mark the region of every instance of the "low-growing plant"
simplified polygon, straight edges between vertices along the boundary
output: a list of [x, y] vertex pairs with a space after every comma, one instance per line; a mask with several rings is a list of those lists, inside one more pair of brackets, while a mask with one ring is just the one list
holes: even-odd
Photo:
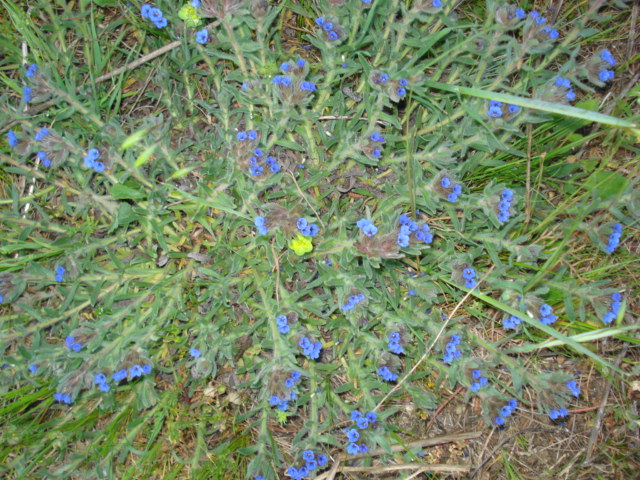
[[[246, 458], [239, 471], [228, 465], [231, 441], [224, 435], [216, 451], [221, 476], [309, 479], [339, 465], [371, 466], [373, 458], [388, 462], [404, 430], [396, 423], [401, 399], [426, 412], [437, 409], [440, 387], [462, 387], [469, 402], [478, 398], [487, 427], [506, 428], [521, 409], [560, 425], [581, 400], [582, 377], [569, 367], [548, 371], [530, 354], [549, 348], [590, 359], [595, 368], [621, 377], [625, 372], [591, 346], [596, 339], [617, 338], [637, 344], [627, 307], [638, 281], [621, 286], [634, 254], [622, 245], [636, 232], [640, 209], [637, 161], [625, 177], [609, 170], [606, 158], [586, 166], [556, 161], [587, 141], [582, 129], [597, 121], [617, 142], [640, 133], [634, 121], [598, 113], [591, 99], [628, 66], [626, 59], [598, 41], [599, 23], [608, 20], [600, 0], [551, 14], [495, 0], [473, 12], [449, 0], [321, 0], [317, 5], [219, 0], [184, 2], [40, 2], [29, 8], [1, 0], [23, 46], [6, 42], [2, 129], [7, 136], [0, 155], [3, 183], [0, 275], [3, 441], [21, 445], [16, 451], [1, 447], [6, 474], [70, 479], [79, 471], [105, 478], [141, 477], [120, 464], [130, 455], [154, 464], [156, 438], [180, 403], [228, 398], [215, 412], [193, 417], [197, 436], [191, 471], [213, 473], [201, 466], [220, 411], [231, 408], [246, 433], [233, 447]], [[15, 440], [16, 428], [43, 424], [55, 432], [51, 440]], [[598, 267], [579, 275], [571, 266], [572, 251], [584, 249]], [[544, 145], [535, 145], [532, 131], [558, 128], [566, 121], [567, 138], [548, 136]], [[405, 449], [405, 461], [416, 460], [419, 450]], [[69, 441], [65, 428], [83, 433]]]

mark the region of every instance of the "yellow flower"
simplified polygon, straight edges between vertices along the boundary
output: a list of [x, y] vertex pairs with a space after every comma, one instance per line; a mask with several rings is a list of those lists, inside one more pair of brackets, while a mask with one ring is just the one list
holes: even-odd
[[291, 248], [297, 255], [301, 256], [312, 251], [313, 250], [313, 246], [311, 241], [311, 237], [298, 234], [296, 238], [291, 240], [289, 243], [289, 248]]
[[185, 4], [179, 11], [179, 18], [183, 20], [188, 27], [193, 27], [197, 26], [201, 23], [201, 19], [198, 14], [196, 8], [189, 4]]

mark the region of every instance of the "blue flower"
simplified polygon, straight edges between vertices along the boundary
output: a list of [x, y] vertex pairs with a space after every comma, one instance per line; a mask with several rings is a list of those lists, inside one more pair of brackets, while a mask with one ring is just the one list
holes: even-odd
[[199, 358], [201, 357], [201, 353], [198, 348], [192, 347], [189, 351], [191, 357], [194, 358]]
[[17, 137], [14, 131], [13, 130], [9, 130], [6, 135], [7, 135], [7, 139], [9, 144], [11, 147], [15, 147], [19, 142]]
[[124, 369], [119, 370], [112, 374], [112, 378], [115, 382], [119, 382], [127, 378], [127, 370], [123, 368]]
[[306, 461], [314, 460], [315, 458], [314, 452], [311, 450], [305, 450], [302, 455], [302, 459]]
[[141, 366], [137, 364], [135, 364], [129, 369], [129, 373], [132, 378], [134, 378], [139, 377], [143, 375], [143, 371]]
[[333, 26], [332, 22], [327, 22], [323, 25], [323, 29], [327, 32], [329, 32], [333, 30]]
[[359, 447], [358, 445], [354, 443], [350, 443], [347, 447], [347, 453], [351, 454], [352, 455], [357, 455], [360, 451]]
[[297, 228], [302, 231], [303, 230], [308, 226], [308, 223], [306, 219], [301, 217], [300, 219], [299, 217], [296, 223]]
[[377, 79], [377, 82], [384, 84], [388, 82], [389, 78], [387, 74], [385, 73], [383, 73], [379, 75]]
[[318, 468], [318, 465], [316, 460], [307, 460], [305, 465], [308, 470], [311, 471], [312, 471]]
[[191, 0], [190, 5], [196, 8], [200, 7], [201, 5], [201, 0]]
[[148, 4], [143, 4], [141, 7], [140, 15], [143, 17], [141, 18], [150, 19], [150, 14], [152, 7]]
[[288, 320], [286, 315], [278, 315], [276, 319], [277, 328], [280, 333], [285, 334], [289, 332], [290, 331], [290, 327], [288, 324]]
[[53, 395], [54, 400], [57, 402], [62, 403], [69, 404], [73, 403], [71, 397], [66, 393], [58, 392]]
[[449, 177], [446, 176], [441, 179], [440, 184], [442, 188], [449, 189], [451, 185], [451, 181]]
[[409, 236], [400, 234], [397, 239], [397, 244], [401, 247], [408, 247], [410, 243], [410, 239]]
[[38, 70], [37, 65], [35, 64], [30, 64], [25, 73], [26, 77], [30, 78], [34, 77]]
[[241, 131], [237, 133], [236, 137], [238, 141], [242, 141], [241, 142], [246, 140], [248, 136], [246, 132], [245, 131]]
[[514, 329], [523, 321], [520, 318], [512, 315], [511, 316], [503, 320], [503, 325], [505, 329]]
[[441, 8], [442, 6], [442, 1], [440, 0], [432, 0], [432, 6], [435, 8]]
[[401, 78], [399, 82], [400, 86], [405, 87], [408, 85], [408, 82], [406, 78]]
[[581, 391], [580, 387], [577, 384], [575, 380], [571, 380], [565, 384], [566, 386], [576, 398], [580, 396]]
[[500, 416], [497, 416], [494, 420], [495, 425], [499, 426], [503, 426], [505, 423], [505, 419]]
[[490, 106], [487, 112], [488, 115], [493, 118], [498, 118], [502, 116], [503, 114], [501, 107], [497, 106]]
[[514, 114], [520, 111], [520, 107], [517, 105], [509, 104], [508, 106], [508, 110], [510, 114]]
[[107, 377], [103, 374], [105, 373], [99, 373], [94, 375], [94, 382], [96, 385], [107, 382]]
[[323, 17], [318, 17], [317, 19], [316, 17], [315, 23], [319, 26], [320, 26], [324, 25], [325, 21]]
[[608, 240], [608, 243], [605, 250], [607, 254], [613, 253], [619, 245], [622, 234], [623, 227], [620, 223], [614, 224], [614, 226]]
[[272, 82], [276, 85], [284, 86], [285, 87], [289, 87], [291, 84], [291, 77], [282, 75], [278, 75], [273, 78]]
[[385, 142], [385, 137], [383, 136], [378, 132], [373, 132], [370, 137], [370, 140], [374, 142], [378, 142], [383, 143]]
[[377, 421], [377, 416], [375, 412], [367, 412], [365, 416], [370, 424], [378, 422]]
[[363, 454], [368, 452], [368, 447], [365, 443], [361, 443], [358, 447], [359, 449], [359, 453]]
[[601, 82], [606, 82], [613, 79], [614, 77], [614, 71], [605, 69], [601, 71], [600, 71], [598, 75], [599, 78]]
[[205, 28], [196, 33], [196, 42], [200, 44], [206, 44], [209, 40], [209, 35], [208, 30]]
[[521, 8], [517, 8], [515, 11], [515, 14], [518, 19], [523, 19], [527, 16], [526, 15], [525, 11]]
[[368, 419], [364, 417], [362, 417], [358, 419], [357, 418], [356, 423], [357, 427], [363, 430], [367, 428], [369, 424]]
[[400, 88], [397, 88], [396, 92], [398, 96], [399, 97], [401, 98], [405, 96], [406, 94], [406, 89], [402, 87], [398, 87]]
[[607, 63], [611, 66], [615, 66], [616, 65], [616, 61], [614, 57], [608, 49], [606, 49], [601, 52], [600, 57], [603, 61]]
[[106, 383], [99, 383], [98, 386], [100, 390], [101, 391], [106, 393], [110, 391], [110, 386]]
[[472, 279], [476, 278], [476, 273], [474, 269], [475, 268], [469, 267], [464, 269], [463, 268], [462, 276], [463, 278], [468, 279]]
[[49, 135], [49, 132], [47, 128], [46, 127], [42, 127], [35, 135], [34, 139], [37, 141], [41, 141], [44, 140], [45, 137]]
[[399, 355], [404, 353], [404, 350], [402, 346], [399, 342], [391, 341], [388, 342], [388, 347], [391, 352], [396, 354]]
[[330, 33], [329, 31], [328, 38], [329, 40], [334, 41], [338, 39], [338, 35], [335, 31], [331, 31]]
[[569, 79], [561, 77], [558, 77], [555, 81], [555, 85], [559, 87], [569, 88], [571, 87], [571, 83]]
[[305, 66], [306, 62], [304, 59], [301, 58], [296, 61], [296, 66], [297, 64], [298, 68], [303, 68]]
[[28, 86], [24, 86], [23, 89], [23, 93], [22, 98], [25, 102], [29, 103], [32, 99], [32, 88]]
[[65, 341], [67, 348], [76, 352], [76, 353], [80, 351], [82, 347], [82, 345], [80, 342], [76, 342], [75, 337], [70, 335], [66, 337]]
[[142, 366], [143, 374], [147, 375], [148, 374], [152, 371], [152, 369], [151, 365], [148, 365], [146, 364]]
[[274, 406], [279, 404], [281, 400], [279, 398], [277, 395], [272, 395], [269, 401], [270, 405]]
[[322, 454], [318, 454], [317, 457], [318, 466], [321, 467], [327, 464], [328, 463], [328, 459], [326, 455]]
[[352, 428], [353, 429], [346, 430], [345, 433], [350, 443], [351, 442], [356, 442], [360, 437], [360, 435], [358, 431]]
[[295, 370], [291, 372], [291, 378], [296, 382], [300, 380], [301, 376], [300, 372]]
[[29, 365], [28, 369], [31, 374], [36, 374], [36, 373], [38, 369], [38, 365], [32, 364], [30, 365]]
[[550, 419], [554, 420], [565, 417], [568, 415], [568, 410], [565, 408], [562, 408], [558, 409], [551, 409], [549, 413], [549, 415]]
[[313, 82], [303, 81], [302, 81], [300, 86], [300, 90], [303, 91], [307, 91], [312, 92], [317, 90], [316, 86]]
[[392, 372], [391, 371], [387, 366], [383, 366], [378, 369], [378, 375], [380, 375], [385, 381], [392, 382], [396, 381], [398, 377], [398, 375]]

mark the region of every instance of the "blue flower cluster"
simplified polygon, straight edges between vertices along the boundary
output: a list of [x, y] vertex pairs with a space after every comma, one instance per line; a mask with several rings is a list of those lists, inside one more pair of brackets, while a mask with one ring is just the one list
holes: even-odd
[[400, 342], [401, 342], [401, 334], [398, 332], [390, 332], [388, 339], [388, 347], [391, 352], [399, 355], [404, 353], [404, 349]]
[[309, 358], [315, 360], [319, 358], [322, 345], [320, 341], [313, 342], [305, 336], [299, 339], [298, 345], [303, 349], [303, 354]]
[[87, 168], [91, 168], [97, 172], [101, 172], [105, 170], [105, 166], [103, 162], [98, 160], [100, 156], [99, 150], [95, 148], [91, 148], [83, 158], [83, 163]]
[[65, 341], [67, 348], [76, 352], [76, 353], [80, 351], [82, 347], [82, 343], [78, 342], [76, 342], [76, 340], [74, 336], [70, 335], [66, 337]]
[[316, 24], [321, 27], [326, 34], [328, 39], [332, 41], [338, 40], [340, 34], [336, 31], [338, 26], [334, 26], [334, 22], [325, 20], [323, 17], [318, 17], [315, 21]]
[[[50, 135], [49, 130], [45, 126], [38, 130], [33, 138], [38, 142], [42, 142], [46, 137]], [[48, 168], [51, 164], [51, 160], [48, 157], [48, 152], [42, 151], [37, 152], [37, 156], [41, 161], [44, 167]]]
[[440, 181], [440, 187], [445, 191], [447, 200], [452, 203], [457, 201], [458, 197], [462, 192], [462, 187], [458, 184], [454, 184], [448, 176], [444, 176]]
[[518, 405], [516, 399], [510, 399], [509, 402], [500, 408], [499, 413], [494, 420], [494, 424], [498, 426], [502, 426], [506, 423], [506, 418], [512, 414], [516, 409]]
[[[354, 428], [352, 428], [343, 430], [347, 438], [349, 443], [347, 446], [346, 451], [351, 455], [363, 454], [368, 452], [368, 446], [364, 443], [356, 443], [360, 438], [360, 432]], [[359, 410], [354, 410], [351, 414], [351, 419], [356, 422], [356, 426], [361, 430], [365, 430], [370, 426], [377, 422], [377, 415], [373, 412], [369, 412], [364, 415]]]
[[202, 44], [206, 44], [209, 40], [209, 34], [208, 30], [205, 28], [195, 33], [197, 34], [196, 35], [195, 39], [197, 43]]
[[560, 408], [558, 409], [551, 409], [549, 413], [549, 416], [551, 420], [557, 420], [557, 419], [566, 417], [568, 414], [568, 410], [565, 408]]
[[622, 294], [615, 292], [617, 293], [612, 294], [611, 299], [612, 301], [610, 306], [610, 310], [604, 315], [603, 320], [604, 324], [611, 324], [617, 317], [622, 304]]
[[[600, 58], [602, 62], [609, 66], [616, 66], [616, 61], [614, 57], [608, 49], [604, 49], [600, 54]], [[601, 69], [598, 73], [598, 78], [603, 82], [605, 82], [614, 79], [614, 70], [605, 68]]]
[[475, 269], [472, 267], [467, 267], [462, 270], [462, 278], [465, 279], [465, 287], [470, 289], [475, 287], [478, 284], [476, 279], [477, 275]]
[[433, 242], [433, 235], [430, 231], [430, 227], [426, 223], [421, 226], [416, 222], [412, 221], [407, 215], [401, 214], [399, 218], [400, 229], [397, 240], [397, 244], [402, 247], [408, 247], [410, 243], [410, 236], [412, 232], [416, 240], [424, 242], [425, 244], [429, 244]]
[[53, 397], [55, 401], [60, 403], [71, 404], [72, 400], [69, 394], [61, 392], [58, 392], [53, 395]]
[[305, 461], [305, 465], [299, 468], [294, 466], [289, 467], [285, 474], [295, 480], [300, 480], [311, 474], [309, 473], [328, 464], [328, 459], [326, 455], [322, 454], [316, 454], [311, 450], [305, 450], [302, 455], [302, 459]]
[[507, 318], [503, 320], [503, 327], [506, 329], [515, 329], [522, 321], [522, 319], [513, 315], [512, 315]]
[[566, 386], [576, 398], [580, 396], [581, 390], [576, 381], [575, 380], [571, 380], [565, 384]]
[[64, 279], [64, 277], [66, 270], [64, 266], [59, 266], [56, 268], [55, 281], [58, 282], [62, 282]]
[[106, 393], [110, 391], [110, 388], [107, 382], [107, 377], [103, 373], [99, 373], [94, 375], [94, 382], [96, 386], [98, 386], [101, 391]]
[[366, 218], [362, 218], [355, 223], [366, 236], [371, 237], [377, 234], [378, 230], [372, 222]]
[[510, 217], [510, 213], [511, 203], [513, 199], [513, 193], [511, 189], [505, 188], [500, 195], [501, 199], [498, 203], [498, 212], [497, 217], [500, 222], [503, 223], [507, 222]]
[[266, 225], [266, 220], [264, 217], [260, 216], [256, 216], [255, 218], [254, 216], [254, 224], [256, 227], [260, 235], [266, 236], [268, 232], [268, 229]]
[[451, 364], [453, 361], [461, 356], [461, 351], [456, 347], [460, 344], [461, 338], [459, 335], [452, 335], [450, 339], [445, 348], [445, 352], [443, 355], [443, 361], [446, 363]]
[[39, 142], [44, 140], [49, 134], [49, 130], [45, 127], [41, 127], [36, 133], [34, 137], [35, 140]]
[[553, 310], [551, 306], [547, 304], [542, 304], [539, 309], [540, 316], [540, 322], [545, 325], [549, 325], [553, 324], [557, 320], [557, 316], [553, 314]]
[[25, 76], [29, 78], [33, 78], [36, 74], [38, 71], [37, 65], [35, 64], [30, 64], [28, 68], [26, 69]]
[[[539, 26], [546, 24], [547, 21], [545, 17], [541, 16], [540, 13], [534, 10], [529, 13], [529, 16], [534, 19], [535, 24]], [[559, 32], [555, 29], [552, 28], [545, 25], [540, 30], [546, 34], [547, 34], [548, 38], [554, 40], [559, 37]]]
[[319, 231], [317, 225], [310, 223], [303, 217], [297, 219], [296, 225], [298, 229], [302, 235], [307, 236], [315, 237]]
[[482, 373], [480, 369], [474, 369], [472, 372], [472, 376], [474, 380], [471, 384], [471, 390], [474, 394], [482, 388], [482, 387], [487, 385], [488, 381], [487, 377], [482, 376]]
[[157, 28], [161, 29], [167, 26], [167, 21], [164, 17], [162, 11], [158, 8], [152, 7], [147, 4], [142, 4], [140, 13], [143, 19], [144, 18], [152, 21]]
[[23, 90], [22, 98], [25, 103], [29, 103], [32, 99], [32, 96], [33, 90], [30, 86], [25, 86], [24, 85]]
[[388, 367], [389, 366], [383, 365], [385, 366], [381, 366], [378, 370], [378, 375], [382, 377], [382, 379], [388, 382], [394, 382], [398, 379], [398, 374], [392, 372]]
[[264, 167], [260, 163], [264, 157], [265, 162], [270, 169], [272, 173], [280, 172], [281, 168], [274, 156], [265, 156], [260, 147], [253, 150], [253, 155], [249, 159], [248, 163], [250, 168], [250, 173], [254, 176], [259, 176], [264, 172]]
[[364, 301], [366, 297], [365, 296], [364, 294], [360, 293], [359, 294], [350, 296], [345, 304], [340, 307], [344, 311], [348, 311], [352, 309], [360, 303]]
[[[487, 111], [487, 115], [493, 118], [499, 118], [503, 116], [503, 109], [502, 111], [503, 103], [496, 100], [491, 100], [488, 107]], [[514, 115], [518, 113], [521, 109], [518, 105], [508, 104], [507, 108], [508, 114]]]
[[559, 88], [566, 89], [566, 90], [563, 94], [568, 101], [574, 101], [576, 97], [575, 93], [571, 87], [571, 83], [568, 78], [558, 77], [555, 81], [555, 86]]
[[283, 334], [285, 334], [289, 332], [290, 331], [290, 327], [288, 323], [288, 319], [286, 315], [282, 314], [276, 317], [276, 322], [278, 331]]
[[14, 131], [13, 130], [9, 130], [6, 135], [7, 136], [7, 140], [10, 147], [14, 147], [18, 145], [19, 141]]
[[294, 370], [291, 374], [284, 382], [284, 386], [290, 389], [288, 395], [281, 399], [278, 395], [272, 395], [269, 400], [270, 405], [277, 406], [278, 410], [282, 411], [286, 411], [288, 408], [288, 402], [297, 399], [297, 391], [292, 390], [295, 386], [301, 379], [301, 374], [297, 371]]
[[401, 78], [398, 84], [400, 85], [396, 88], [396, 93], [398, 97], [403, 98], [406, 94], [406, 87], [408, 86], [408, 82], [405, 78]]
[[619, 245], [622, 234], [623, 228], [620, 223], [617, 223], [613, 226], [613, 230], [609, 237], [607, 245], [605, 249], [605, 252], [610, 254], [614, 252]]
[[199, 349], [195, 347], [191, 347], [193, 348], [190, 348], [189, 353], [191, 357], [196, 359], [201, 357], [201, 353]]
[[257, 140], [257, 132], [254, 130], [251, 130], [247, 131], [239, 131], [236, 136], [237, 140], [241, 142], [248, 141], [253, 141]]
[[140, 366], [139, 364], [135, 364], [128, 370], [124, 368], [112, 374], [112, 378], [115, 382], [119, 382], [125, 379], [129, 376], [133, 379], [150, 373], [152, 369], [151, 365], [146, 365]]
[[378, 132], [373, 132], [369, 137], [369, 144], [364, 148], [365, 153], [370, 153], [371, 157], [377, 158], [381, 157], [383, 153], [383, 149], [382, 146], [386, 141], [385, 137]]

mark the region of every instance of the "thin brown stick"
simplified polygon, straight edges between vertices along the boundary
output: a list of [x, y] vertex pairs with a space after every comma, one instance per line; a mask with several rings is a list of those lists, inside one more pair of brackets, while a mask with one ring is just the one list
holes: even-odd
[[[481, 431], [467, 432], [439, 436], [415, 441], [404, 444], [396, 444], [391, 447], [391, 453], [403, 452], [414, 449], [422, 448], [449, 443], [464, 441], [480, 437], [484, 433]], [[390, 452], [384, 449], [376, 449], [365, 454], [351, 455], [342, 454], [335, 457], [334, 463], [331, 469], [315, 478], [318, 480], [333, 480], [337, 472], [358, 471], [364, 472], [368, 470], [348, 470], [355, 467], [340, 467], [340, 462], [372, 457], [387, 454]], [[428, 469], [433, 466], [438, 467], [440, 465], [431, 465], [420, 463], [407, 464], [415, 466], [411, 468], [423, 468]], [[468, 468], [463, 472], [468, 472], [470, 468], [457, 465], [443, 465], [442, 467], [453, 467], [449, 470], [441, 470], [448, 472], [458, 471], [454, 468], [459, 467]], [[424, 470], [427, 471], [440, 471], [438, 470]]]
[[417, 463], [414, 462], [396, 465], [372, 467], [344, 467], [340, 470], [343, 472], [360, 472], [370, 474], [380, 473], [379, 474], [399, 471], [419, 469], [425, 472], [452, 473], [465, 473], [470, 471], [470, 466], [462, 465], [433, 464], [429, 465], [422, 463]]
[[[95, 84], [103, 82], [123, 73], [134, 69], [141, 65], [158, 57], [176, 48], [182, 44], [182, 40], [176, 40], [152, 52], [143, 56], [136, 60], [99, 77], [94, 80]], [[211, 29], [216, 27], [221, 23], [218, 21], [214, 21], [207, 26], [206, 29]]]
[[441, 405], [431, 417], [427, 425], [426, 429], [426, 433], [428, 433], [433, 425], [437, 417], [446, 407], [459, 393], [463, 391], [464, 387], [461, 386]]
[[516, 432], [502, 439], [499, 443], [479, 464], [474, 470], [470, 473], [468, 478], [471, 479], [477, 475], [482, 468], [495, 454], [503, 445], [511, 440], [515, 437], [522, 434], [527, 433], [552, 433], [556, 432], [556, 429], [536, 428], [528, 428]]

